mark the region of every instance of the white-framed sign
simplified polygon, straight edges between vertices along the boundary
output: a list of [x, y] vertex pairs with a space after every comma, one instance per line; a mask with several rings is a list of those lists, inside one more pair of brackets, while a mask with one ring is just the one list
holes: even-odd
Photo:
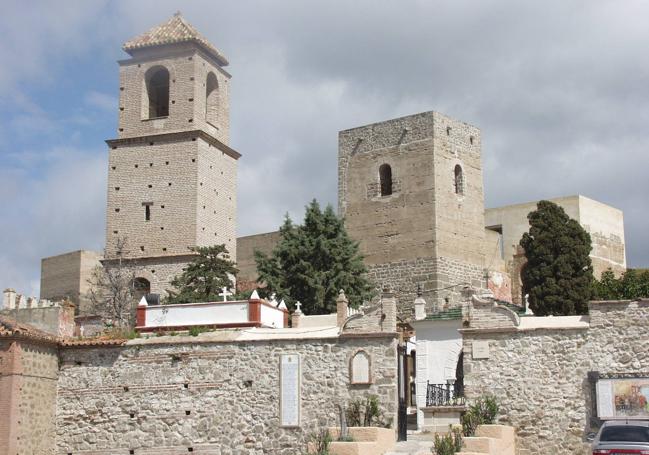
[[489, 341], [473, 341], [472, 346], [472, 359], [488, 359], [490, 356]]
[[649, 418], [649, 378], [637, 377], [639, 378], [621, 378], [599, 379], [596, 384], [597, 404], [597, 412], [598, 418], [602, 420], [617, 419], [645, 419]]
[[283, 427], [298, 427], [300, 423], [301, 407], [301, 377], [300, 358], [298, 354], [282, 354], [280, 357], [280, 425]]

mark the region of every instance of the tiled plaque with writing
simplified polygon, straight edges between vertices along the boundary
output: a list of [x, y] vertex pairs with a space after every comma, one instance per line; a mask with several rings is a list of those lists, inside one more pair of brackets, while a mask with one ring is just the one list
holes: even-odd
[[295, 427], [299, 426], [300, 412], [300, 360], [298, 354], [282, 354], [280, 362], [280, 414], [281, 426], [288, 427]]

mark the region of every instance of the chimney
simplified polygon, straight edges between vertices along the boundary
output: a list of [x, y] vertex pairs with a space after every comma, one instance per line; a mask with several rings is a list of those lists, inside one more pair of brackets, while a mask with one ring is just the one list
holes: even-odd
[[382, 332], [397, 332], [397, 318], [396, 299], [393, 293], [387, 288], [384, 289], [381, 295], [381, 304], [383, 315], [383, 319], [381, 323], [381, 328]]

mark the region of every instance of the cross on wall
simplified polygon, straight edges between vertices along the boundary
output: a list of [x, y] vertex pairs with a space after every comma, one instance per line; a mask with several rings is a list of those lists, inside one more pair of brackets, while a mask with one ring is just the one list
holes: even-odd
[[223, 301], [226, 302], [227, 302], [227, 297], [233, 295], [233, 293], [228, 291], [227, 287], [223, 287], [222, 289], [222, 293], [218, 294], [219, 296], [223, 297]]

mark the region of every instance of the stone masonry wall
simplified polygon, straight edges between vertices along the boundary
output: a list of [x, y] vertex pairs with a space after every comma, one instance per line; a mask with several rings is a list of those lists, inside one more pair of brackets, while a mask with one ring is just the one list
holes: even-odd
[[9, 340], [1, 340], [0, 349], [0, 452], [4, 454], [39, 455], [50, 455], [55, 453], [54, 449], [56, 388], [58, 364], [56, 345], [35, 344], [27, 341]]
[[419, 258], [414, 260], [393, 262], [368, 266], [368, 276], [375, 284], [378, 289], [388, 288], [393, 291], [397, 299], [397, 308], [399, 317], [410, 321], [414, 316], [414, 301], [417, 295], [417, 285], [422, 284], [422, 295], [427, 303], [426, 314], [462, 305], [465, 300], [463, 290], [467, 286], [477, 289], [485, 288], [484, 272], [481, 267], [471, 264], [464, 263], [441, 257], [436, 259], [432, 258]]
[[[177, 256], [173, 256], [153, 258], [144, 258], [122, 263], [126, 269], [133, 272], [135, 276], [147, 279], [151, 287], [151, 293], [158, 294], [164, 296], [171, 287], [170, 283], [174, 278], [182, 273], [184, 269], [193, 258], [189, 255], [181, 255]], [[113, 267], [116, 263], [113, 261], [104, 261], [105, 268]], [[134, 306], [138, 303], [134, 301]]]
[[[587, 378], [590, 371], [615, 374], [624, 373], [639, 373], [649, 376], [649, 352], [643, 342], [649, 335], [649, 301], [645, 301], [590, 302], [590, 328], [550, 328], [531, 330], [518, 330], [512, 320], [503, 319], [502, 323], [488, 324], [482, 329], [471, 328], [463, 331], [465, 385], [467, 397], [471, 400], [487, 394], [494, 394], [501, 407], [501, 422], [517, 426], [520, 447], [529, 449], [531, 454], [589, 454], [588, 445], [584, 439], [585, 435], [597, 428], [591, 428], [591, 418], [595, 417], [591, 400], [591, 386]], [[490, 353], [488, 359], [472, 359], [472, 346], [477, 340], [489, 343]]]
[[[289, 340], [228, 343], [213, 343], [200, 341], [204, 334], [197, 338], [162, 337], [147, 341], [135, 340], [122, 347], [70, 347], [62, 350], [57, 413], [57, 454], [92, 455], [122, 453], [180, 455], [191, 451], [203, 454], [302, 454], [309, 433], [321, 427], [334, 426], [339, 422], [336, 405], [369, 393], [378, 395], [388, 416], [396, 413], [396, 340], [393, 335], [370, 337], [344, 336], [340, 338], [300, 341]], [[279, 424], [279, 361], [281, 353], [298, 353], [301, 360], [301, 425], [297, 428], [281, 428]], [[373, 383], [365, 386], [349, 385], [349, 359], [361, 348], [370, 355]]]

